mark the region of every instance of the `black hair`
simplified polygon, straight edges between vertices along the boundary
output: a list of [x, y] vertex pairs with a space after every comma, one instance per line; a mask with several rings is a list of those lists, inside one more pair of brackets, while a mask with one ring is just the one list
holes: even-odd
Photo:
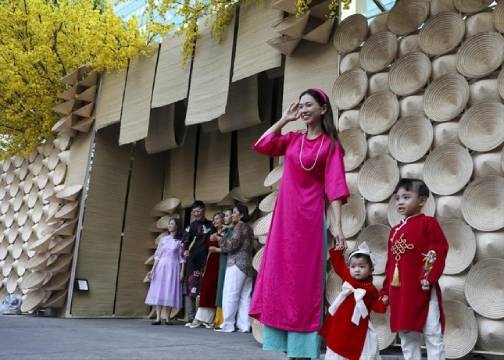
[[198, 208], [198, 207], [202, 209], [205, 209], [206, 207], [205, 203], [203, 201], [197, 200], [195, 201], [194, 201], [191, 207], [191, 209]]
[[418, 179], [406, 178], [402, 178], [395, 187], [394, 194], [398, 194], [397, 193], [401, 188], [407, 191], [412, 191], [416, 193], [419, 197], [423, 197], [428, 198], [429, 196], [429, 190], [426, 184], [422, 180]]
[[220, 211], [216, 212], [212, 217], [213, 220], [216, 216], [220, 216], [223, 220], [224, 218], [224, 212]]
[[350, 264], [352, 258], [359, 259], [363, 258], [364, 260], [365, 258], [370, 267], [371, 271], [375, 270], [374, 269], [374, 268], [370, 255], [362, 253], [357, 253], [353, 254], [351, 253], [349, 257], [348, 263]]
[[249, 219], [249, 214], [247, 206], [243, 205], [245, 204], [238, 203], [234, 206], [242, 216], [242, 220], [243, 222], [247, 222]]
[[332, 108], [328, 97], [326, 100], [320, 93], [320, 92], [313, 89], [307, 89], [300, 94], [299, 98], [300, 100], [303, 95], [307, 94], [314, 98], [320, 106], [326, 105], [327, 109], [326, 113], [322, 115], [322, 119], [321, 123], [323, 132], [329, 135], [331, 141], [331, 145], [334, 145], [334, 142], [338, 140], [338, 135], [336, 127], [334, 124]]
[[176, 228], [176, 233], [174, 237], [176, 239], [181, 240], [183, 236], [183, 229], [181, 220], [178, 218], [173, 217], [169, 219], [172, 220], [175, 222]]

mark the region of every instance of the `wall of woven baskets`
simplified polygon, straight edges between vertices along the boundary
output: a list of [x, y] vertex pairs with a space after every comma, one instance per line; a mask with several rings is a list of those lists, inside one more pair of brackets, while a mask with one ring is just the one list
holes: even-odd
[[[2, 160], [0, 165], [0, 268], [2, 277], [0, 283], [0, 298], [16, 293], [22, 295], [21, 311], [25, 313], [34, 311], [41, 308], [61, 309], [65, 302], [72, 259], [79, 205], [79, 197], [83, 182], [68, 181], [74, 159], [74, 168], [82, 166], [70, 149], [74, 137], [80, 132], [87, 132], [92, 124], [92, 117], [97, 76], [82, 68], [62, 79], [68, 90], [60, 95], [61, 102], [53, 110], [63, 116], [53, 129], [56, 138], [41, 145], [27, 157], [16, 156]], [[75, 169], [79, 173], [84, 173], [83, 169]], [[79, 176], [74, 175], [71, 180], [76, 180]]]
[[[333, 43], [341, 56], [340, 75], [333, 85], [332, 102], [340, 111], [338, 122], [341, 143], [345, 150], [345, 165], [352, 196], [343, 208], [342, 226], [350, 248], [365, 240], [377, 256], [375, 286], [382, 287], [388, 235], [391, 227], [400, 221], [391, 196], [398, 179], [408, 177], [424, 179], [432, 193], [423, 212], [438, 218], [450, 244], [446, 267], [440, 282], [443, 292], [447, 323], [445, 338], [447, 358], [460, 358], [475, 349], [504, 354], [504, 297], [502, 280], [504, 276], [504, 142], [504, 73], [502, 66], [504, 54], [504, 2], [491, 7], [492, 1], [456, 0], [401, 0], [391, 11], [368, 22], [364, 16], [356, 14], [342, 21], [334, 33]], [[373, 315], [382, 350], [396, 342], [396, 336], [389, 331], [387, 316]], [[329, 303], [339, 291], [339, 278], [331, 270], [328, 274], [326, 297]], [[257, 236], [264, 242], [272, 213], [258, 220], [254, 227]], [[272, 211], [276, 192], [272, 191], [258, 207], [264, 212]], [[281, 175], [281, 166], [268, 175], [265, 185], [273, 185]], [[256, 339], [261, 340], [260, 324], [254, 321], [253, 332]], [[260, 251], [254, 260], [256, 267], [262, 257]]]

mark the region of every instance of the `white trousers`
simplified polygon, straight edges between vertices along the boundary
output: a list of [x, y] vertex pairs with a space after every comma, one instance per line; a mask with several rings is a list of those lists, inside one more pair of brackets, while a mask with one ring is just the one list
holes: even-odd
[[221, 327], [222, 331], [227, 332], [231, 332], [235, 330], [235, 323], [239, 331], [244, 332], [248, 332], [250, 329], [249, 311], [251, 299], [252, 283], [252, 278], [247, 276], [235, 265], [227, 267], [225, 275], [223, 290], [222, 309], [224, 321]]
[[201, 322], [209, 324], [213, 324], [215, 317], [215, 309], [213, 308], [199, 307], [196, 313], [195, 318], [197, 320]]
[[[370, 321], [368, 330], [366, 334], [365, 340], [360, 358], [360, 360], [380, 360], [378, 338], [375, 330]], [[345, 360], [345, 358], [334, 352], [327, 346], [326, 351], [325, 360]]]
[[[425, 339], [428, 360], [445, 360], [445, 354], [438, 301], [436, 290], [432, 288], [430, 298], [427, 319], [423, 331], [423, 336]], [[411, 331], [406, 332], [399, 332], [399, 336], [401, 340], [401, 346], [405, 360], [421, 360], [421, 355], [422, 333]]]

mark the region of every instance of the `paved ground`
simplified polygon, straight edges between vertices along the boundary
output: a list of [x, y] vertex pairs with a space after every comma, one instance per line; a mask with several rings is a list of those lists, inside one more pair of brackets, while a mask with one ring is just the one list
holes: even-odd
[[[167, 359], [184, 360], [284, 360], [285, 356], [278, 353], [264, 352], [250, 334], [233, 333], [227, 334], [201, 328], [191, 329], [180, 325], [172, 326], [151, 326], [150, 321], [138, 319], [70, 319], [18, 316], [0, 316], [0, 360], [152, 360], [163, 360]], [[382, 356], [382, 360], [397, 360], [402, 358], [395, 349]], [[464, 359], [482, 359], [478, 356], [469, 356]]]

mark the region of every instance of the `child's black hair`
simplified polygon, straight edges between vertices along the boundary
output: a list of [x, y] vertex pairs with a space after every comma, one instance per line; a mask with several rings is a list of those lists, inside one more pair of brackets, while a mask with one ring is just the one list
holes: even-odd
[[354, 253], [350, 253], [350, 254], [348, 262], [350, 264], [352, 258], [358, 259], [365, 258], [370, 267], [371, 271], [375, 270], [374, 269], [374, 268], [371, 258], [368, 254], [358, 253], [352, 254]]
[[422, 180], [409, 178], [402, 178], [395, 187], [394, 194], [398, 194], [397, 193], [401, 188], [407, 191], [412, 191], [416, 193], [419, 197], [423, 197], [428, 198], [429, 196], [429, 190], [427, 186]]

